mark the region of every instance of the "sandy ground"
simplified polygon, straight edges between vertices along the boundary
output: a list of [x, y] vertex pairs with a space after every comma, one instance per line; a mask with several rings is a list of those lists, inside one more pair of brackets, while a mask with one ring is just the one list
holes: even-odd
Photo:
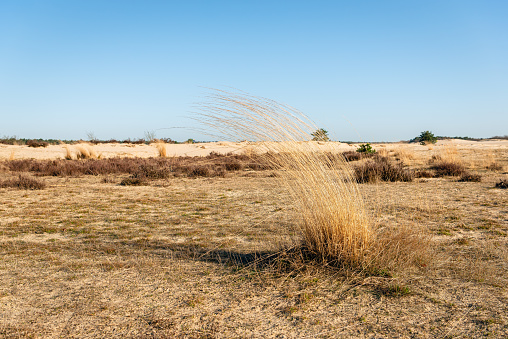
[[[158, 150], [155, 144], [145, 145], [123, 144], [104, 144], [92, 145], [84, 143], [72, 145], [52, 145], [45, 148], [32, 148], [27, 146], [13, 145], [0, 145], [0, 159], [63, 159], [67, 152], [66, 146], [74, 156], [80, 148], [92, 150], [103, 158], [120, 157], [155, 157], [159, 155]], [[377, 150], [385, 149], [389, 150], [398, 149], [414, 153], [425, 152], [431, 147], [443, 148], [452, 146], [458, 150], [467, 150], [471, 151], [480, 150], [484, 151], [493, 150], [508, 150], [508, 140], [469, 141], [456, 139], [438, 141], [435, 145], [425, 146], [415, 143], [411, 144], [403, 143], [372, 143], [373, 148]], [[167, 156], [206, 156], [211, 152], [226, 153], [230, 152], [241, 153], [254, 149], [265, 150], [271, 146], [267, 144], [243, 142], [238, 143], [230, 142], [213, 142], [209, 143], [183, 144], [165, 144]], [[336, 142], [309, 142], [313, 148], [325, 151], [355, 151], [359, 144], [351, 144]]]

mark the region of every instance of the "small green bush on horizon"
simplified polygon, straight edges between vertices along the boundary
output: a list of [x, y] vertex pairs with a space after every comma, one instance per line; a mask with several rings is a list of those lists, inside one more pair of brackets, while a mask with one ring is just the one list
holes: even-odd
[[322, 128], [318, 129], [314, 132], [311, 133], [312, 139], [312, 141], [330, 141], [328, 134], [328, 131]]
[[360, 153], [364, 153], [369, 154], [374, 153], [376, 152], [375, 148], [374, 150], [370, 144], [371, 143], [365, 143], [367, 144], [362, 144], [357, 148], [356, 152]]

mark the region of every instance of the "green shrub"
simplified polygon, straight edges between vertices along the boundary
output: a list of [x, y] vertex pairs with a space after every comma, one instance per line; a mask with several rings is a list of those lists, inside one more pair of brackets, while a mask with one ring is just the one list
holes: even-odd
[[421, 132], [420, 136], [414, 139], [414, 141], [416, 141], [420, 142], [420, 144], [424, 145], [428, 143], [432, 143], [433, 144], [437, 142], [437, 137], [435, 137], [433, 133], [429, 131], [424, 131], [422, 132]]
[[312, 141], [329, 141], [328, 131], [322, 128], [321, 128], [311, 133], [312, 137]]
[[375, 153], [376, 151], [372, 147], [369, 142], [365, 144], [361, 144], [356, 151], [356, 152], [363, 153], [367, 153], [367, 154], [371, 153]]

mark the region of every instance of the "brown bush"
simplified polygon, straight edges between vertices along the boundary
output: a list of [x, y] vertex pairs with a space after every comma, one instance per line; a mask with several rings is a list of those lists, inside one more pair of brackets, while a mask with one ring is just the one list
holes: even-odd
[[442, 161], [435, 164], [431, 167], [435, 172], [435, 176], [437, 177], [448, 176], [460, 176], [466, 173], [466, 170], [463, 164], [452, 162]]
[[392, 164], [387, 157], [374, 157], [374, 160], [370, 160], [363, 164], [353, 167], [356, 179], [360, 183], [383, 181], [395, 182], [398, 181], [408, 182], [413, 180], [414, 176], [413, 172], [404, 168], [402, 163]]
[[46, 186], [46, 182], [20, 174], [17, 179], [11, 179], [3, 181], [0, 181], [0, 188], [6, 188], [11, 187], [9, 188], [28, 189], [33, 190], [40, 189], [44, 189]]
[[467, 172], [463, 174], [459, 180], [459, 182], [481, 182], [481, 175]]
[[419, 170], [415, 172], [415, 177], [418, 178], [430, 178], [434, 177], [434, 173], [430, 172], [432, 171], [424, 170]]
[[500, 182], [496, 183], [495, 186], [497, 188], [505, 189], [508, 188], [508, 180], [506, 179], [501, 179]]
[[47, 147], [49, 144], [47, 142], [34, 140], [28, 140], [26, 144], [27, 146], [36, 148], [39, 147]]
[[129, 177], [130, 178], [123, 179], [120, 183], [120, 185], [125, 186], [139, 186], [145, 184], [145, 182], [143, 179], [139, 178], [135, 178]]
[[361, 153], [356, 151], [345, 151], [347, 152], [343, 152], [342, 155], [346, 161], [350, 162], [351, 161], [356, 161], [361, 160], [366, 158], [370, 158], [374, 156], [376, 154], [374, 153], [364, 153], [366, 152]]

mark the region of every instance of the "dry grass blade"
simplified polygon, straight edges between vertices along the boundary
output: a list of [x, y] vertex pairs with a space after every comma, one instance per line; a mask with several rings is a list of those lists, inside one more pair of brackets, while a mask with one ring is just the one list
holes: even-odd
[[211, 102], [201, 106], [202, 113], [198, 116], [201, 122], [220, 132], [222, 137], [260, 141], [269, 141], [268, 152], [264, 153], [265, 160], [274, 168], [280, 169], [279, 183], [285, 186], [292, 195], [300, 218], [300, 228], [305, 247], [323, 260], [352, 265], [362, 265], [362, 261], [373, 239], [373, 233], [365, 211], [362, 198], [350, 167], [342, 155], [324, 156], [322, 152], [317, 152], [306, 142], [312, 139], [311, 133], [317, 129], [308, 118], [298, 111], [288, 106], [279, 104], [271, 100], [252, 96], [242, 93], [233, 93], [217, 90], [210, 96]]

